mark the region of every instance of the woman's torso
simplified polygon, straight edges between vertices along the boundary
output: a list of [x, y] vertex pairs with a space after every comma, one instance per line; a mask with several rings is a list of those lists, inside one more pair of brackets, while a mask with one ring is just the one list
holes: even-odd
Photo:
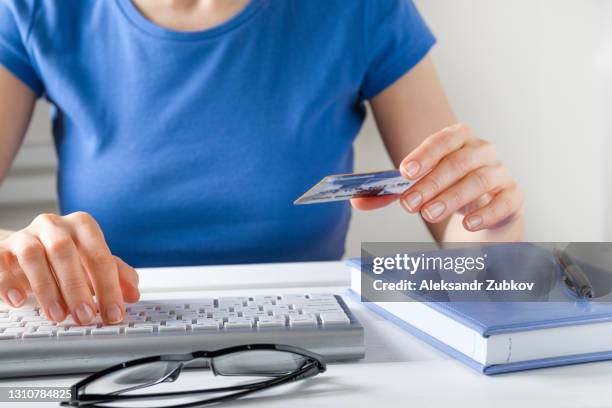
[[29, 41], [35, 65], [54, 106], [53, 125], [60, 166], [58, 185], [61, 212], [67, 213], [79, 210], [90, 212], [99, 222], [113, 253], [138, 266], [337, 259], [342, 255], [350, 211], [346, 203], [295, 207], [291, 202], [324, 175], [352, 171], [352, 143], [365, 117], [360, 93], [365, 67], [362, 51], [363, 9], [359, 2], [333, 1], [253, 1], [246, 9], [220, 26], [201, 32], [175, 32], [158, 27], [141, 16], [129, 0], [97, 1], [44, 1], [39, 5]]

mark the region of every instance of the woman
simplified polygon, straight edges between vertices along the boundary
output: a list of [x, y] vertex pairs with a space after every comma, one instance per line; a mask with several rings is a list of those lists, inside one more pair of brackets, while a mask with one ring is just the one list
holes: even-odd
[[45, 213], [19, 232], [4, 231], [0, 239], [0, 294], [7, 303], [19, 308], [30, 289], [49, 318], [60, 322], [70, 313], [79, 323], [90, 324], [97, 310], [108, 324], [122, 321], [125, 303], [138, 300], [137, 274], [128, 264], [141, 266], [340, 259], [351, 210], [345, 203], [295, 207], [290, 203], [324, 175], [352, 171], [352, 144], [365, 116], [364, 103], [369, 101], [391, 158], [407, 178], [422, 179], [404, 196], [355, 199], [351, 206], [364, 210], [378, 209], [398, 199], [407, 212], [421, 215], [437, 241], [507, 241], [520, 239], [522, 233], [521, 192], [505, 167], [497, 161], [492, 144], [477, 138], [467, 126], [458, 124], [440, 85], [428, 53], [435, 40], [410, 0], [301, 1], [297, 0], [10, 0], [0, 3], [0, 180], [6, 173], [27, 128], [36, 99], [44, 95], [53, 105], [53, 131], [59, 159], [58, 191], [62, 216]]

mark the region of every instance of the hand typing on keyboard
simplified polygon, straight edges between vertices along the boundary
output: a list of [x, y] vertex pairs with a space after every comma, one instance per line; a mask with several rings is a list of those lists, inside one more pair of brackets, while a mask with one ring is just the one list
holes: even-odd
[[[105, 324], [113, 324], [123, 322], [125, 314], [125, 302], [136, 302], [139, 298], [137, 272], [120, 259], [112, 255], [105, 241], [103, 234], [95, 220], [89, 214], [78, 212], [62, 217], [52, 214], [39, 215], [28, 227], [0, 239], [0, 294], [5, 302], [16, 308], [22, 307], [30, 290], [37, 299], [41, 310], [50, 321], [62, 322], [70, 315], [73, 322], [83, 325], [95, 325], [98, 312]], [[98, 304], [94, 303], [94, 293]]]
[[0, 377], [85, 372], [90, 372], [137, 358], [161, 354], [179, 354], [202, 350], [214, 350], [238, 345], [267, 343], [291, 345], [313, 351], [331, 361], [350, 360], [362, 357], [365, 351], [363, 327], [340, 296], [329, 294], [293, 294], [228, 296], [190, 299], [141, 301], [127, 306], [123, 322], [110, 326], [98, 317], [91, 325], [79, 325], [71, 316], [59, 324], [42, 317], [38, 306], [26, 305], [16, 310], [0, 303]]

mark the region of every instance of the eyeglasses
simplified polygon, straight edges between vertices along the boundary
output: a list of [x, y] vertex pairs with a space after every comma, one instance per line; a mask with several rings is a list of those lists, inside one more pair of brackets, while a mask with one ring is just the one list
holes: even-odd
[[[218, 393], [223, 395], [190, 402], [163, 406], [167, 408], [184, 408], [208, 405], [236, 399], [261, 390], [314, 376], [326, 370], [326, 365], [321, 356], [293, 346], [269, 344], [255, 344], [238, 346], [212, 351], [196, 351], [191, 353], [176, 355], [163, 355], [137, 359], [110, 367], [92, 375], [77, 383], [71, 389], [72, 400], [62, 402], [61, 406], [102, 408], [107, 407], [120, 408], [123, 404], [148, 400], [189, 397], [204, 394]], [[203, 360], [215, 375], [224, 376], [257, 376], [270, 377], [266, 380], [226, 387], [158, 393], [133, 394], [132, 392], [157, 385], [176, 381], [183, 369], [196, 360]]]

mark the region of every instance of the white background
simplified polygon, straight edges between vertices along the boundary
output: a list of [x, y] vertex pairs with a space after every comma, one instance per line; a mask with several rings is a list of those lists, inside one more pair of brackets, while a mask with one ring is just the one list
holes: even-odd
[[[612, 28], [612, 1], [600, 0], [416, 0], [417, 4], [438, 39], [433, 55], [450, 100], [460, 119], [471, 125], [480, 136], [497, 144], [499, 154], [521, 184], [526, 194], [526, 241], [598, 241], [611, 239], [612, 221], [606, 210], [612, 197], [609, 180], [612, 170], [606, 159], [612, 144], [609, 137], [612, 123]], [[55, 158], [51, 142], [47, 105], [40, 103], [23, 149], [9, 177], [0, 190], [0, 228], [15, 228], [25, 225], [36, 213], [54, 210]], [[395, 205], [382, 211], [355, 214], [347, 243], [347, 255], [359, 254], [360, 241], [377, 240], [423, 241], [431, 239], [417, 216], [408, 215]], [[370, 116], [356, 144], [356, 170], [375, 170], [391, 168]]]

